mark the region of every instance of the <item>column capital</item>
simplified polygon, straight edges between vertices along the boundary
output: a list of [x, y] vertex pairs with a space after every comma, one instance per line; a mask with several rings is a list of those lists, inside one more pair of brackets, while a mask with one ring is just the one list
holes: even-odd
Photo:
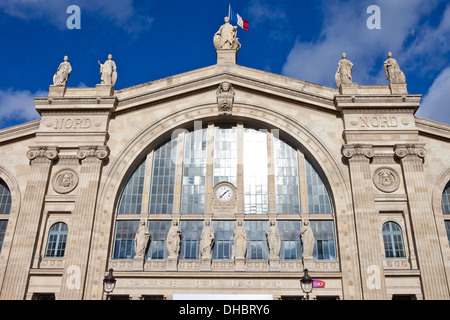
[[28, 148], [30, 149], [27, 153], [27, 158], [32, 161], [39, 158], [44, 158], [51, 161], [57, 159], [58, 157], [59, 152], [59, 148], [56, 146], [33, 146]]
[[80, 146], [78, 151], [77, 154], [77, 158], [81, 160], [94, 157], [100, 160], [105, 160], [108, 156], [110, 151], [108, 147], [99, 145], [100, 146], [94, 145], [92, 146]]
[[426, 149], [424, 148], [425, 144], [423, 143], [419, 143], [421, 144], [396, 144], [394, 148], [395, 156], [401, 159], [409, 160], [422, 159], [426, 156]]
[[368, 160], [374, 156], [374, 152], [371, 144], [344, 144], [341, 149], [341, 151], [344, 157], [348, 159], [361, 160]]

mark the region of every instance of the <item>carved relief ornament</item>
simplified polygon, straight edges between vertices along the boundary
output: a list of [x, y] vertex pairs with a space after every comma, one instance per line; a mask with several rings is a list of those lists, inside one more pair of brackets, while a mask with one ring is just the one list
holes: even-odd
[[222, 82], [218, 87], [216, 94], [218, 107], [218, 111], [219, 115], [231, 115], [233, 106], [235, 91], [232, 85], [228, 82]]
[[53, 176], [52, 183], [53, 188], [57, 193], [64, 194], [68, 193], [72, 191], [77, 187], [79, 178], [78, 179], [78, 175], [76, 171], [70, 168], [65, 168], [60, 170]]
[[376, 187], [381, 191], [388, 193], [394, 192], [399, 188], [400, 184], [400, 176], [397, 171], [390, 167], [381, 167], [376, 169], [373, 176], [373, 182]]
[[404, 160], [422, 160], [426, 155], [426, 149], [424, 148], [425, 144], [397, 144], [395, 147], [395, 156]]
[[59, 151], [59, 148], [54, 146], [38, 146], [34, 147], [30, 147], [30, 149], [27, 153], [27, 158], [32, 161], [38, 159], [53, 160], [57, 159]]
[[374, 152], [372, 148], [372, 145], [354, 144], [355, 145], [343, 145], [341, 152], [345, 158], [355, 160], [362, 160], [366, 161], [374, 156]]
[[81, 146], [78, 151], [77, 154], [78, 159], [82, 160], [90, 158], [95, 158], [100, 160], [104, 160], [108, 157], [109, 153], [109, 148], [106, 146]]

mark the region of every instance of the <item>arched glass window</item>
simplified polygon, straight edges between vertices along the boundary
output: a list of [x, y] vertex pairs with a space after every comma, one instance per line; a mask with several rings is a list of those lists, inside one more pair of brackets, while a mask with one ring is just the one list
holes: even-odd
[[145, 170], [145, 162], [144, 160], [135, 171], [131, 177], [124, 190], [119, 204], [118, 213], [123, 214], [140, 214], [141, 210], [143, 191], [144, 180]]
[[[11, 194], [9, 189], [5, 182], [1, 179], [0, 180], [0, 214], [3, 215], [9, 215], [11, 210]], [[8, 222], [8, 219], [0, 219], [0, 253], [2, 248]]]
[[309, 213], [320, 214], [327, 214], [332, 213], [332, 208], [330, 198], [327, 190], [324, 183], [316, 170], [310, 163], [307, 159], [305, 159], [306, 183], [307, 190], [308, 210]]
[[[199, 241], [204, 221], [196, 215], [216, 214], [213, 189], [218, 183], [231, 183], [236, 189], [236, 213], [243, 214], [248, 243], [247, 260], [268, 260], [268, 247], [265, 232], [269, 225], [268, 214], [276, 214], [282, 242], [280, 260], [300, 260], [302, 256], [302, 245], [300, 236], [301, 222], [304, 214], [309, 216], [315, 239], [314, 260], [336, 260], [336, 247], [332, 201], [322, 173], [300, 148], [280, 137], [277, 129], [261, 129], [234, 123], [210, 123], [207, 127], [196, 128], [192, 131], [182, 130], [149, 152], [130, 177], [121, 194], [117, 209], [119, 216], [116, 222], [114, 236], [113, 259], [132, 259], [135, 255], [133, 241], [142, 215], [148, 214], [148, 228], [152, 238], [146, 259], [167, 259], [165, 243], [174, 213], [180, 219], [181, 239], [180, 260], [199, 260]], [[229, 260], [233, 258], [233, 228], [236, 222], [235, 214], [214, 218], [212, 224], [215, 234], [212, 256], [212, 260]], [[314, 219], [314, 214], [320, 214], [320, 218]]]
[[442, 210], [443, 214], [450, 214], [450, 181], [449, 181], [444, 189], [442, 197]]
[[10, 214], [11, 208], [11, 194], [9, 189], [5, 182], [1, 179], [0, 180], [0, 214]]
[[49, 231], [48, 239], [46, 248], [45, 257], [63, 257], [65, 253], [66, 242], [67, 240], [68, 229], [66, 224], [62, 222], [58, 222], [53, 225], [52, 226]]
[[178, 140], [176, 138], [159, 147], [154, 151], [153, 162], [151, 187], [150, 198], [150, 204], [148, 212], [154, 214], [169, 214], [173, 213], [175, 179], [176, 161], [176, 153]]
[[187, 213], [192, 214], [205, 212], [205, 194], [206, 172], [206, 137], [207, 129], [200, 129], [185, 134], [185, 143], [183, 165], [182, 197], [181, 204], [181, 213]]
[[[442, 211], [444, 215], [450, 215], [450, 180], [445, 187], [442, 196]], [[446, 232], [449, 243], [450, 245], [450, 220], [444, 220], [445, 228], [446, 228]]]
[[394, 222], [387, 222], [383, 224], [382, 230], [385, 253], [386, 258], [404, 258], [405, 254], [403, 242], [402, 230], [398, 224]]

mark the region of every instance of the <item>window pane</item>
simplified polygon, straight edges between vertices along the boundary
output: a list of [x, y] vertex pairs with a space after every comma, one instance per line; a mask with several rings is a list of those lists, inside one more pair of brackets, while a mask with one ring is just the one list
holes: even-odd
[[300, 232], [301, 226], [301, 221], [276, 221], [279, 229], [281, 241], [281, 245], [280, 260], [298, 260], [302, 258], [302, 249]]
[[50, 228], [48, 238], [47, 246], [45, 254], [45, 257], [62, 257], [64, 256], [68, 230], [67, 225], [61, 222], [55, 224]]
[[446, 220], [445, 222], [445, 226], [447, 235], [447, 237], [450, 245], [450, 220]]
[[176, 159], [177, 143], [177, 138], [166, 143], [154, 151], [151, 189], [149, 213], [156, 214], [168, 214], [173, 213], [174, 190], [175, 180]]
[[275, 161], [274, 165], [275, 175], [276, 201], [276, 213], [300, 213], [300, 201], [299, 188], [298, 167], [297, 150], [275, 137], [273, 147]]
[[212, 249], [212, 255], [213, 259], [224, 260], [232, 258], [233, 234], [233, 229], [235, 222], [233, 221], [213, 221], [213, 229], [215, 233], [214, 245]]
[[4, 238], [6, 233], [7, 223], [8, 225], [8, 220], [0, 220], [0, 252], [3, 245]]
[[269, 256], [269, 251], [266, 236], [266, 231], [269, 225], [267, 221], [245, 221], [245, 227], [247, 234], [247, 254], [246, 258], [249, 260], [267, 260]]
[[244, 162], [243, 168], [244, 172], [244, 213], [249, 214], [255, 214], [268, 213], [268, 179], [267, 156], [267, 134], [253, 129], [244, 128], [244, 152], [243, 156]]
[[144, 182], [145, 174], [145, 160], [140, 165], [135, 171], [129, 180], [122, 194], [118, 210], [118, 214], [137, 214], [141, 213], [142, 199]]
[[134, 241], [135, 235], [138, 229], [140, 222], [139, 220], [122, 220], [116, 222], [116, 229], [114, 242], [114, 246], [113, 259], [133, 259], [135, 255], [134, 245]]
[[214, 185], [220, 182], [226, 181], [231, 183], [236, 187], [237, 185], [237, 127], [227, 128], [214, 127], [214, 132]]
[[442, 197], [442, 210], [444, 214], [450, 214], [450, 183], [449, 181], [444, 189], [444, 191]]
[[312, 228], [315, 239], [315, 244], [313, 256], [315, 260], [336, 260], [336, 251], [334, 231], [334, 221], [310, 221], [311, 228]]
[[180, 260], [192, 260], [199, 259], [199, 244], [203, 227], [203, 221], [181, 221], [180, 223], [181, 235], [181, 239]]
[[204, 213], [205, 209], [205, 191], [206, 169], [206, 147], [207, 129], [202, 129], [187, 133], [185, 136], [185, 143], [183, 167], [183, 179], [182, 192], [181, 213]]
[[0, 214], [10, 214], [11, 206], [11, 195], [10, 191], [5, 182], [1, 179], [0, 180]]
[[386, 258], [404, 258], [405, 256], [404, 248], [403, 243], [402, 232], [400, 227], [397, 223], [391, 222], [387, 222], [383, 225], [382, 229], [384, 246], [385, 250], [385, 254]]
[[173, 222], [169, 221], [150, 220], [148, 223], [148, 227], [150, 234], [150, 245], [149, 249], [147, 253], [147, 259], [166, 259], [167, 257], [166, 240], [168, 232]]
[[313, 166], [305, 159], [306, 182], [307, 184], [307, 195], [308, 209], [309, 213], [320, 214], [328, 214], [332, 213], [331, 201], [327, 190], [324, 183], [320, 177], [320, 176]]

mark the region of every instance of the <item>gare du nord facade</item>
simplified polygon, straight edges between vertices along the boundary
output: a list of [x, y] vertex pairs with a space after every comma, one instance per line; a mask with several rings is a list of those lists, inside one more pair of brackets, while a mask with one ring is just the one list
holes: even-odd
[[217, 64], [170, 77], [114, 91], [114, 63], [110, 58], [106, 63], [102, 83], [93, 88], [69, 88], [65, 82], [50, 86], [48, 97], [35, 98], [35, 106], [42, 118], [0, 131], [0, 224], [1, 232], [0, 273], [0, 299], [105, 299], [103, 280], [111, 268], [117, 281], [109, 299], [188, 299], [194, 295], [255, 295], [271, 299], [304, 299], [299, 280], [307, 268], [312, 278], [322, 283], [310, 293], [310, 299], [449, 299], [450, 252], [449, 237], [450, 126], [413, 116], [420, 106], [421, 95], [408, 93], [404, 82], [373, 86], [342, 80], [336, 89], [236, 65], [237, 47], [221, 48], [220, 40], [216, 41]]

